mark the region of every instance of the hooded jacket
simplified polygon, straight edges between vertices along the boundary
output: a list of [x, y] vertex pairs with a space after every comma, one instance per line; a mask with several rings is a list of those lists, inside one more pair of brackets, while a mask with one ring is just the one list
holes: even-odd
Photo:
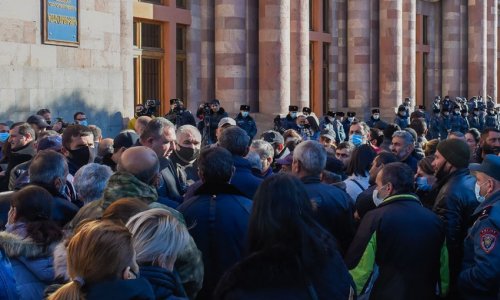
[[152, 287], [155, 295], [156, 299], [177, 300], [188, 300], [187, 296], [181, 283], [176, 272], [172, 272], [158, 266], [144, 265], [140, 265], [140, 276], [148, 281]]
[[240, 156], [234, 155], [233, 156], [235, 170], [234, 174], [231, 179], [231, 184], [235, 186], [238, 190], [242, 192], [247, 198], [252, 199], [257, 189], [262, 181], [262, 179], [257, 177], [253, 174], [250, 162], [246, 159]]
[[141, 278], [130, 280], [119, 280], [104, 282], [82, 287], [87, 300], [117, 299], [122, 300], [152, 300], [156, 299], [151, 286], [145, 279]]

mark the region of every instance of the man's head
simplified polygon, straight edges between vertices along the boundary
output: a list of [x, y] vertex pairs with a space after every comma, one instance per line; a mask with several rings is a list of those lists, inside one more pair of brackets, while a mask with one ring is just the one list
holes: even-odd
[[88, 121], [84, 112], [76, 112], [74, 115], [74, 123], [77, 124], [81, 125], [86, 126], [88, 125]]
[[468, 164], [469, 164], [470, 152], [468, 145], [464, 141], [456, 139], [449, 139], [442, 141], [438, 144], [437, 149], [434, 155], [434, 161], [432, 162], [432, 166], [435, 172], [435, 175], [438, 180], [443, 178], [458, 169], [467, 168]]
[[400, 160], [393, 153], [389, 152], [380, 152], [375, 158], [369, 171], [369, 180], [370, 184], [375, 184], [376, 177], [379, 172], [381, 171], [384, 166], [390, 163], [394, 162], [398, 162]]
[[293, 173], [301, 177], [310, 175], [315, 176], [319, 176], [325, 167], [326, 163], [327, 155], [326, 151], [322, 145], [315, 141], [305, 141], [297, 145], [293, 153], [293, 158], [292, 169]]
[[0, 145], [7, 142], [9, 138], [9, 130], [10, 130], [9, 126], [5, 123], [0, 123]]
[[113, 143], [113, 154], [111, 158], [116, 164], [118, 164], [124, 151], [129, 148], [136, 144], [139, 137], [134, 131], [130, 130], [125, 130], [121, 132], [114, 138]]
[[260, 159], [261, 164], [261, 168], [262, 173], [266, 173], [271, 166], [273, 162], [274, 156], [274, 149], [271, 144], [263, 140], [254, 140], [251, 145], [250, 147], [250, 151], [258, 154]]
[[12, 126], [9, 132], [9, 141], [11, 145], [11, 150], [15, 150], [25, 146], [31, 142], [35, 140], [35, 130], [31, 127], [29, 123], [24, 122], [20, 122], [12, 125]]
[[299, 115], [296, 119], [296, 123], [299, 128], [301, 128], [305, 126], [307, 122], [306, 116], [304, 115]]
[[113, 148], [114, 140], [110, 138], [105, 138], [100, 141], [100, 143], [98, 143], [97, 156], [101, 157], [101, 158], [109, 154], [113, 154], [114, 150]]
[[261, 139], [262, 139], [266, 141], [272, 145], [274, 149], [274, 155], [275, 157], [279, 155], [284, 149], [285, 145], [283, 136], [278, 132], [273, 130], [269, 130], [263, 133], [262, 132]]
[[365, 122], [359, 121], [353, 121], [350, 127], [349, 128], [349, 137], [351, 142], [356, 146], [366, 143], [369, 130], [369, 128]]
[[147, 116], [141, 116], [137, 118], [135, 123], [134, 125], [134, 129], [137, 134], [138, 135], [140, 136], [143, 132], [147, 125], [152, 119], [151, 117]]
[[392, 138], [392, 142], [390, 146], [390, 150], [402, 161], [403, 161], [413, 152], [414, 148], [414, 141], [412, 136], [408, 131], [401, 130], [394, 133]]
[[217, 99], [215, 99], [211, 102], [210, 107], [213, 113], [217, 113], [219, 111], [220, 107], [220, 101]]
[[50, 150], [41, 150], [33, 159], [29, 168], [29, 175], [31, 183], [39, 184], [57, 191], [63, 193], [66, 183], [66, 177], [68, 174], [68, 166], [65, 157], [60, 153]]
[[245, 157], [248, 151], [248, 147], [250, 140], [250, 138], [246, 132], [242, 129], [236, 126], [232, 126], [224, 130], [221, 135], [218, 142], [219, 146], [220, 146], [226, 149], [233, 155]]
[[448, 139], [459, 139], [465, 141], [466, 141], [465, 135], [462, 132], [458, 131], [452, 131], [454, 132], [450, 132], [447, 138]]
[[164, 118], [159, 117], [154, 119], [150, 121], [144, 130], [140, 138], [141, 144], [151, 149], [155, 152], [158, 157], [169, 157], [175, 148], [175, 143], [176, 139], [175, 128], [174, 124]]
[[94, 137], [94, 141], [98, 143], [102, 140], [102, 132], [101, 128], [95, 125], [88, 125], [88, 127], [92, 132]]
[[191, 125], [183, 125], [177, 129], [176, 135], [177, 139], [176, 155], [184, 161], [189, 162], [196, 160], [199, 156], [201, 148], [201, 141], [202, 137], [198, 129]]
[[490, 196], [496, 192], [500, 190], [500, 156], [490, 155], [486, 155], [481, 165], [476, 166], [471, 168], [471, 170], [475, 176], [477, 180], [476, 185], [476, 195], [479, 202], [482, 202]]
[[230, 180], [234, 172], [234, 163], [233, 158], [230, 152], [226, 149], [222, 147], [213, 147], [211, 148], [205, 148], [200, 154], [198, 161], [198, 165], [199, 169], [198, 174], [203, 183], [228, 183]]
[[50, 125], [51, 123], [51, 111], [49, 109], [45, 108], [38, 110], [36, 114], [43, 117], [46, 122]]
[[355, 147], [354, 146], [351, 142], [346, 141], [339, 144], [336, 150], [335, 154], [337, 159], [341, 160], [345, 167], [347, 167], [348, 166], [351, 159], [351, 155]]
[[325, 148], [330, 149], [334, 147], [335, 147], [335, 141], [336, 135], [334, 131], [334, 130], [324, 128], [321, 132], [319, 141]]
[[370, 128], [368, 138], [368, 140], [372, 146], [379, 147], [383, 143], [384, 137], [382, 130], [381, 130], [377, 128]]
[[86, 204], [90, 202], [98, 199], [102, 197], [104, 190], [109, 179], [113, 173], [110, 167], [103, 165], [95, 163], [91, 163], [84, 166], [77, 171], [74, 177], [74, 184], [78, 199]]
[[482, 156], [484, 156], [488, 154], [492, 154], [499, 155], [500, 153], [500, 131], [499, 129], [491, 128], [486, 128], [481, 134], [480, 142], [479, 143], [482, 150]]
[[417, 136], [422, 137], [426, 135], [427, 131], [427, 125], [425, 121], [426, 120], [418, 119], [413, 119], [411, 122], [409, 127], [413, 129], [417, 134]]
[[117, 171], [130, 173], [142, 182], [149, 185], [158, 186], [160, 177], [159, 172], [160, 165], [158, 157], [152, 149], [144, 146], [138, 146], [125, 149], [117, 166]]
[[377, 187], [375, 188], [378, 192], [378, 198], [382, 200], [393, 195], [399, 194], [412, 193], [414, 186], [414, 175], [412, 169], [407, 165], [403, 163], [399, 162], [393, 162], [385, 165], [384, 166], [381, 171], [377, 174], [375, 182]]
[[84, 165], [90, 162], [93, 162], [94, 156], [94, 139], [92, 131], [88, 127], [81, 125], [69, 125], [64, 131], [62, 135], [62, 145], [63, 143], [62, 153], [79, 168]]
[[29, 117], [28, 118], [26, 122], [30, 124], [35, 131], [35, 135], [38, 137], [41, 132], [46, 130], [49, 125], [42, 116], [38, 115], [33, 115]]

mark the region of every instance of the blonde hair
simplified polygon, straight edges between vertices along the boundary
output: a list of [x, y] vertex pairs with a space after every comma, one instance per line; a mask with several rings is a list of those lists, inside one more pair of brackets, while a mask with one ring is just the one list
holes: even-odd
[[48, 300], [81, 300], [86, 298], [81, 288], [88, 283], [93, 283], [106, 281], [120, 278], [123, 271], [129, 266], [135, 265], [134, 258], [134, 250], [132, 246], [132, 237], [129, 231], [123, 226], [118, 225], [109, 221], [91, 221], [81, 226], [78, 231], [71, 239], [68, 244], [67, 253], [68, 273], [72, 281], [62, 286], [55, 292], [49, 296]]
[[132, 234], [133, 238], [133, 245], [136, 252], [136, 259], [139, 264], [146, 263], [155, 263], [162, 267], [166, 268], [169, 262], [174, 262], [180, 252], [186, 248], [189, 240], [189, 234], [185, 225], [181, 222], [166, 209], [151, 209], [140, 213], [130, 218], [126, 225]]

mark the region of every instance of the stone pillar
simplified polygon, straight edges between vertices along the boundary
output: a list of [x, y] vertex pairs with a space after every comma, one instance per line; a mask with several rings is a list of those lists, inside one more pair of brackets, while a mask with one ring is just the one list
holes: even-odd
[[132, 47], [133, 35], [133, 12], [132, 3], [127, 0], [121, 0], [120, 5], [120, 62], [123, 73], [123, 111], [124, 117], [128, 117], [133, 118], [135, 109], [134, 100], [134, 70], [132, 62], [133, 60]]
[[460, 71], [464, 66], [460, 64], [461, 50], [461, 37], [460, 33], [461, 23], [463, 23], [461, 11], [461, 0], [448, 0], [443, 1], [442, 16], [443, 40], [442, 38], [442, 78], [443, 82], [442, 87], [442, 95], [449, 95], [452, 97], [460, 96], [461, 90], [461, 80]]
[[201, 72], [202, 68], [201, 57], [202, 40], [201, 35], [201, 6], [199, 2], [193, 1], [190, 6], [191, 18], [191, 25], [187, 27], [186, 38], [187, 56], [186, 54], [187, 84], [187, 99], [184, 99], [184, 103], [191, 112], [196, 112], [197, 109], [202, 100], [201, 97]]
[[291, 69], [291, 104], [301, 107], [309, 106], [310, 99], [309, 98], [309, 30], [309, 0], [295, 0], [291, 2], [291, 57], [290, 61]]
[[290, 0], [259, 0], [259, 108], [261, 113], [270, 114], [286, 113], [290, 104]]
[[[348, 10], [347, 0], [339, 0], [335, 1], [337, 10], [336, 9], [336, 13], [337, 21], [335, 18], [331, 18], [336, 21], [338, 25], [337, 33], [338, 37], [338, 53], [337, 59], [338, 67], [337, 78], [338, 82], [337, 95], [337, 107], [346, 107], [348, 103], [347, 82], [347, 63], [348, 59], [347, 50], [347, 32], [348, 34], [347, 17]], [[335, 47], [331, 46], [331, 51], [334, 51]]]
[[379, 78], [380, 90], [380, 106], [387, 109], [393, 108], [402, 102], [403, 98], [402, 91], [403, 73], [402, 48], [403, 43], [402, 38], [403, 23], [402, 16], [403, 7], [402, 0], [380, 0], [380, 34], [379, 38], [380, 50], [380, 74]]
[[347, 74], [348, 108], [365, 108], [370, 106], [369, 100], [371, 91], [370, 88], [370, 33], [371, 23], [370, 6], [371, 0], [347, 0], [348, 15], [347, 20]]
[[247, 47], [246, 24], [246, 7], [245, 2], [234, 0], [215, 0], [215, 64], [216, 96], [221, 102], [221, 106], [231, 113], [238, 112], [241, 104], [247, 104], [247, 76], [246, 53]]
[[488, 1], [484, 0], [468, 0], [468, 98], [477, 95], [486, 96], [487, 86], [487, 7]]
[[487, 69], [488, 67], [487, 76], [487, 94], [493, 97], [494, 100], [498, 102], [497, 97], [497, 72], [498, 68], [497, 59], [497, 49], [498, 37], [497, 33], [498, 21], [498, 0], [488, 0], [488, 5], [487, 12], [488, 16], [487, 35]]
[[416, 4], [417, 0], [406, 0], [403, 5], [403, 41], [404, 45], [403, 52], [404, 50], [403, 63], [403, 97], [411, 97], [415, 102], [416, 98]]
[[215, 53], [214, 30], [215, 11], [214, 10], [214, 0], [201, 0], [201, 77], [201, 102], [208, 102], [215, 98]]

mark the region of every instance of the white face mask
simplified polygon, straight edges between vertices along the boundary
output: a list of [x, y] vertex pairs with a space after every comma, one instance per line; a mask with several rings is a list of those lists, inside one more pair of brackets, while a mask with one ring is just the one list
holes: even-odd
[[354, 120], [354, 117], [348, 117], [348, 121], [351, 122]]
[[374, 114], [373, 117], [373, 119], [378, 120], [380, 116], [378, 115], [380, 114]]
[[374, 189], [376, 190], [373, 190], [372, 198], [375, 205], [377, 207], [382, 203], [384, 199], [379, 197], [379, 193], [378, 189]]
[[481, 203], [485, 201], [485, 196], [481, 196], [480, 193], [480, 189], [481, 187], [484, 183], [480, 185], [476, 182], [475, 187], [475, 192], [476, 198], [479, 203]]

